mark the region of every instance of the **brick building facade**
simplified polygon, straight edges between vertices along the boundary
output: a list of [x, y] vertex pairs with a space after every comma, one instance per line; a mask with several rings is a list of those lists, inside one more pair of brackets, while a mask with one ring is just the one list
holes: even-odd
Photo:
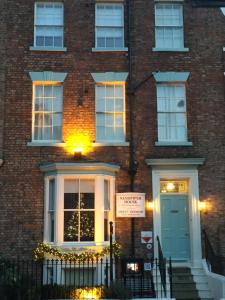
[[[0, 81], [0, 232], [1, 238], [0, 253], [12, 257], [31, 257], [33, 249], [43, 240], [61, 247], [100, 247], [107, 244], [107, 221], [113, 221], [115, 225], [115, 239], [122, 244], [124, 252], [138, 257], [149, 254], [145, 244], [141, 244], [141, 231], [154, 231], [154, 236], [159, 235], [167, 256], [171, 255], [175, 260], [190, 261], [197, 265], [202, 258], [201, 231], [205, 227], [218, 255], [225, 254], [225, 121], [224, 76], [225, 17], [219, 7], [194, 7], [192, 0], [178, 1], [122, 1], [75, 0], [53, 1], [7, 0], [7, 6], [1, 9], [0, 54], [2, 59]], [[154, 210], [146, 209], [146, 217], [140, 218], [117, 218], [115, 213], [116, 193], [137, 192], [146, 194], [146, 202], [153, 201]], [[82, 157], [74, 157], [74, 148], [82, 148]], [[199, 202], [205, 203], [205, 210], [200, 212]], [[131, 243], [135, 248], [132, 254]], [[3, 7], [6, 1], [0, 1]]]

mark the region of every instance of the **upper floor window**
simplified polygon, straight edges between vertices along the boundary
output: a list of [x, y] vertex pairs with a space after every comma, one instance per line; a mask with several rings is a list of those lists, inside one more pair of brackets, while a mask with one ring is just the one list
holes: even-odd
[[122, 4], [106, 4], [102, 3], [100, 4], [96, 4], [95, 24], [96, 28], [96, 40], [95, 44], [96, 48], [105, 49], [115, 49], [124, 47], [124, 13]]
[[62, 110], [63, 92], [63, 88], [61, 84], [34, 84], [33, 89], [33, 141], [43, 141], [50, 142], [48, 141], [60, 142], [62, 139]]
[[63, 8], [63, 4], [59, 2], [36, 2], [35, 7], [34, 42], [34, 47], [53, 48], [63, 48], [63, 39], [64, 25], [63, 14], [64, 16]]
[[32, 142], [28, 144], [36, 145], [35, 144], [39, 145], [43, 143], [48, 145], [56, 143], [60, 143], [62, 140], [62, 121], [63, 99], [63, 83], [67, 75], [67, 73], [54, 72], [50, 71], [45, 71], [43, 72], [29, 72], [29, 74], [33, 83], [33, 94], [32, 117]]
[[183, 8], [182, 4], [176, 3], [156, 3], [155, 6], [155, 47], [158, 49], [182, 49], [184, 46], [183, 21]]
[[125, 105], [124, 101], [125, 95], [125, 84], [114, 83], [110, 84], [104, 83], [98, 83], [96, 86], [96, 142], [125, 142]]
[[157, 108], [158, 130], [158, 141], [165, 142], [182, 142], [187, 141], [187, 131], [186, 112], [186, 108], [185, 85], [182, 83], [178, 84], [176, 83], [172, 84], [166, 83], [157, 84]]

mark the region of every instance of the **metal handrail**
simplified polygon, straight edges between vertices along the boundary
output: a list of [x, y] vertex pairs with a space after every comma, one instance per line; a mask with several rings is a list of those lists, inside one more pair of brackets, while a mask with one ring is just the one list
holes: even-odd
[[166, 280], [166, 260], [163, 255], [162, 249], [159, 237], [157, 236], [156, 238], [158, 246], [158, 266], [160, 274], [161, 282], [164, 293], [164, 296], [167, 297]]
[[211, 271], [218, 274], [223, 275], [225, 275], [225, 257], [220, 256], [215, 254], [215, 252], [209, 239], [205, 229], [203, 231], [204, 242], [205, 252], [205, 258], [208, 266], [210, 270]]

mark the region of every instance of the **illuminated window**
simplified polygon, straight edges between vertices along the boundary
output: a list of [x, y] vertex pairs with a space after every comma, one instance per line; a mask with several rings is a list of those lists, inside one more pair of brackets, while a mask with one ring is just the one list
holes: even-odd
[[187, 181], [160, 181], [160, 192], [163, 193], [187, 193], [188, 191], [188, 185]]
[[63, 33], [64, 29], [63, 12], [63, 4], [59, 2], [39, 2], [35, 4], [35, 16], [34, 39], [34, 47], [59, 48], [63, 48]]
[[108, 49], [109, 48], [113, 49], [120, 48], [124, 47], [124, 27], [123, 4], [106, 4], [102, 3], [96, 5], [96, 21], [95, 19], [96, 27], [96, 48]]
[[44, 239], [48, 242], [67, 245], [72, 243], [74, 245], [82, 243], [90, 245], [103, 244], [109, 240], [109, 222], [114, 220], [113, 200], [114, 198], [114, 177], [108, 175], [92, 174], [82, 175], [76, 174], [68, 176], [69, 175], [58, 175], [46, 177], [46, 199], [45, 230]]
[[161, 49], [165, 48], [166, 49], [178, 49], [184, 47], [183, 26], [183, 8], [182, 4], [176, 3], [157, 3], [155, 6], [155, 40], [156, 44], [155, 47]]
[[94, 241], [95, 223], [95, 199], [94, 184], [94, 180], [75, 179], [73, 180], [65, 180], [64, 185], [64, 241]]
[[97, 84], [96, 87], [96, 141], [101, 142], [101, 141], [112, 142], [125, 142], [125, 108], [124, 101], [125, 95], [124, 88], [125, 90], [124, 84], [106, 84]]
[[165, 142], [182, 142], [187, 141], [186, 102], [185, 91], [185, 84], [157, 84], [157, 108], [158, 130], [158, 141]]
[[47, 142], [51, 141], [60, 142], [62, 139], [62, 108], [63, 88], [61, 84], [49, 85], [48, 84], [44, 85], [34, 84], [33, 89], [33, 141], [45, 141]]

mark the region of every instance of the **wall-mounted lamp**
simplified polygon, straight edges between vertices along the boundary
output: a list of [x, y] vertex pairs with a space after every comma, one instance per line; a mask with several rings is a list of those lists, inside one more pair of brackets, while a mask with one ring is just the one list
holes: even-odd
[[81, 147], [77, 147], [73, 149], [74, 155], [74, 159], [80, 159], [82, 157], [82, 153], [83, 149]]
[[202, 212], [206, 212], [207, 208], [207, 206], [206, 201], [198, 201], [198, 206], [200, 211]]
[[149, 200], [147, 200], [147, 209], [150, 210], [154, 210], [154, 205], [153, 201]]

